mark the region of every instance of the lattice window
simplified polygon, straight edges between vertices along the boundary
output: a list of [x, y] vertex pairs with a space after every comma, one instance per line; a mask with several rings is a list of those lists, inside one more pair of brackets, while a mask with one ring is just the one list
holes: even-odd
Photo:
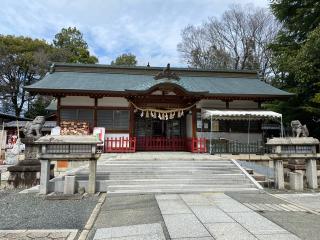
[[104, 127], [108, 130], [128, 130], [129, 128], [129, 111], [127, 110], [98, 110], [97, 113], [97, 125], [100, 127]]

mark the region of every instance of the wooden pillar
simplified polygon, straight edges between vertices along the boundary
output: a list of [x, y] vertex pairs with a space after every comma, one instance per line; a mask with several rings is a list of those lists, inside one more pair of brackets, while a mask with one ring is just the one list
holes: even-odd
[[261, 106], [262, 102], [260, 101], [258, 101], [258, 109], [261, 109]]
[[57, 97], [57, 113], [56, 111], [57, 117], [57, 126], [60, 126], [61, 116], [60, 117], [61, 102], [61, 97], [59, 97], [61, 96]]
[[129, 125], [129, 137], [134, 137], [135, 133], [135, 118], [134, 107], [131, 103], [130, 106], [130, 118], [129, 122], [130, 120]]
[[92, 127], [97, 127], [97, 112], [98, 102], [98, 98], [94, 98], [94, 126]]
[[229, 101], [226, 101], [226, 109], [229, 109]]
[[196, 138], [197, 122], [197, 110], [195, 105], [194, 108], [193, 106], [191, 110], [192, 112], [192, 137], [195, 138]]

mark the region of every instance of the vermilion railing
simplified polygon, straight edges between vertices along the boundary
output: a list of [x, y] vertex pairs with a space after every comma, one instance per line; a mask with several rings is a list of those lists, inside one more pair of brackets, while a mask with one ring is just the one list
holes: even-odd
[[197, 138], [175, 137], [140, 137], [134, 138], [136, 137], [126, 138], [122, 137], [120, 138], [107, 138], [105, 144], [105, 152], [116, 152], [120, 153], [140, 151], [188, 151], [194, 153], [203, 153], [207, 152], [206, 145], [206, 138]]
[[187, 149], [187, 139], [183, 137], [168, 137], [170, 138], [164, 137], [138, 137], [137, 140], [137, 150], [142, 151], [186, 151]]
[[121, 137], [117, 138], [106, 138], [105, 143], [105, 152], [115, 152], [122, 153], [135, 152], [136, 150], [136, 138], [134, 137]]
[[207, 151], [206, 143], [206, 139], [204, 138], [188, 138], [188, 151], [189, 151], [193, 153], [206, 153]]

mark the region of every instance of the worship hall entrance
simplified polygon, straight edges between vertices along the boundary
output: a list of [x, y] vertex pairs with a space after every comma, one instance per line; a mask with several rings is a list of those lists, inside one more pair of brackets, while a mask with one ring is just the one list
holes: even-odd
[[165, 120], [161, 120], [157, 118], [150, 118], [142, 117], [138, 114], [135, 114], [135, 134], [137, 141], [137, 150], [142, 151], [187, 151], [186, 125], [186, 118], [184, 115], [183, 117]]

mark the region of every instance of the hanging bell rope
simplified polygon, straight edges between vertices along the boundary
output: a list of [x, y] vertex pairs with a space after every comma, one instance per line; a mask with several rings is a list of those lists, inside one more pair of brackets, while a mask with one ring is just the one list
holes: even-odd
[[136, 105], [132, 102], [129, 102], [133, 105], [134, 109], [135, 107], [134, 112], [141, 111], [140, 117], [146, 116], [148, 119], [150, 115], [151, 118], [158, 118], [161, 120], [167, 120], [172, 119], [176, 116], [179, 118], [183, 116], [185, 111], [189, 110], [195, 106], [196, 106], [197, 103], [194, 103], [193, 105], [183, 108], [169, 109], [165, 110], [152, 108], [141, 108]]

